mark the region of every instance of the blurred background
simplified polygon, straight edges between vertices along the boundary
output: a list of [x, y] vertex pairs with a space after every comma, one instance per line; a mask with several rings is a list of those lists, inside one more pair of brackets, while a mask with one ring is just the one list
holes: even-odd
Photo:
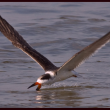
[[[63, 81], [52, 84], [54, 85], [46, 86], [42, 87], [40, 91], [36, 92], [36, 87], [30, 88], [32, 89], [27, 89], [31, 84], [35, 82], [40, 75], [44, 74], [44, 70], [34, 61], [19, 49], [14, 47], [10, 41], [6, 37], [0, 33], [0, 107], [12, 107], [16, 108], [20, 107], [29, 108], [49, 108], [64, 107], [68, 108], [79, 107], [110, 107], [110, 71], [110, 43], [109, 43], [93, 56], [91, 57], [84, 63], [75, 69], [82, 77], [76, 78], [73, 77]], [[31, 2], [0, 2], [0, 15], [12, 25], [23, 37], [32, 47], [45, 56], [58, 67], [63, 64], [77, 52], [98, 39], [110, 31], [110, 2]]]

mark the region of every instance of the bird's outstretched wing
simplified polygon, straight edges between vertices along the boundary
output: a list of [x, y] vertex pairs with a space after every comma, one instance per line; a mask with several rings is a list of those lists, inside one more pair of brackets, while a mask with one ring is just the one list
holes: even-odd
[[74, 55], [71, 57], [73, 58], [71, 58], [60, 67], [57, 72], [59, 73], [63, 73], [60, 71], [69, 71], [73, 70], [77, 67], [85, 60], [90, 56], [97, 50], [101, 48], [103, 46], [108, 42], [109, 42], [110, 38], [110, 32], [108, 32], [108, 33], [93, 43], [83, 49]]
[[28, 55], [38, 63], [45, 71], [53, 69], [54, 69], [58, 68], [53, 64], [45, 57], [38, 52], [34, 49], [25, 41], [21, 35], [19, 35], [19, 34], [7, 21], [0, 16], [0, 30], [4, 35], [5, 36], [11, 41], [13, 45], [20, 49]]

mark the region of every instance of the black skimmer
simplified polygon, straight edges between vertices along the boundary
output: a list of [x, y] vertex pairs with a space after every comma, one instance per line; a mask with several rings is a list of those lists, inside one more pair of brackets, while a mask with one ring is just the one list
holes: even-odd
[[27, 88], [29, 88], [38, 85], [37, 89], [35, 90], [39, 90], [43, 84], [44, 85], [52, 84], [59, 81], [64, 80], [71, 77], [76, 77], [79, 75], [73, 70], [77, 67], [90, 56], [97, 50], [99, 49], [107, 43], [110, 39], [110, 32], [109, 32], [105, 35], [99, 39], [83, 49], [74, 55], [66, 62], [60, 67], [57, 67], [45, 57], [38, 52], [30, 46], [16, 30], [4, 19], [0, 16], [0, 30], [4, 35], [5, 36], [11, 41], [14, 46], [20, 49], [24, 52], [34, 60], [44, 69], [45, 73], [46, 74], [41, 75], [37, 80], [37, 81]]

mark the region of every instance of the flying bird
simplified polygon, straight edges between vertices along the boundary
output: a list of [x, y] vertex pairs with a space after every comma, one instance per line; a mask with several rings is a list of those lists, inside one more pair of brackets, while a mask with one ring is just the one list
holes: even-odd
[[105, 35], [91, 44], [86, 47], [74, 55], [60, 67], [55, 66], [55, 65], [44, 56], [30, 46], [16, 30], [4, 19], [0, 16], [0, 29], [1, 33], [11, 41], [14, 46], [20, 49], [34, 60], [44, 69], [45, 73], [46, 74], [41, 75], [37, 80], [37, 81], [32, 84], [32, 85], [28, 87], [28, 89], [34, 86], [38, 85], [36, 90], [38, 90], [42, 87], [40, 86], [52, 84], [56, 82], [64, 80], [71, 77], [77, 77], [78, 75], [78, 73], [73, 70], [77, 67], [84, 61], [92, 55], [95, 51], [99, 49], [107, 43], [109, 42], [110, 38], [110, 32], [109, 32]]

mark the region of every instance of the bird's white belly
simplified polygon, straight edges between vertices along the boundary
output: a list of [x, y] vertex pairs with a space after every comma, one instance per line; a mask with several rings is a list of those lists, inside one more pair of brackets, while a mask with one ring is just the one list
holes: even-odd
[[58, 73], [55, 77], [52, 82], [54, 83], [55, 82], [61, 81], [73, 76], [73, 73], [70, 71], [63, 71], [62, 73]]

